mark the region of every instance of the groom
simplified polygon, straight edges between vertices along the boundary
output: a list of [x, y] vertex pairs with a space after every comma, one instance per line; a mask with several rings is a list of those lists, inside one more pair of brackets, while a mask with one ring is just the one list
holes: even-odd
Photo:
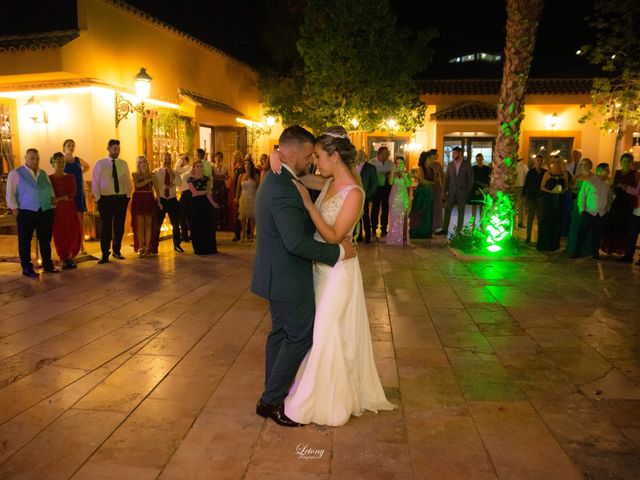
[[314, 136], [302, 127], [295, 125], [285, 128], [279, 139], [280, 151], [283, 169], [280, 175], [269, 172], [261, 184], [256, 197], [257, 244], [253, 276], [252, 292], [269, 300], [272, 322], [272, 328], [266, 343], [266, 364], [265, 389], [257, 405], [256, 413], [285, 427], [296, 427], [301, 426], [287, 417], [284, 412], [284, 400], [294, 379], [301, 362], [312, 344], [315, 303], [312, 269], [312, 261], [333, 265], [339, 260], [355, 257], [355, 249], [350, 240], [345, 240], [339, 245], [318, 242], [312, 238], [315, 228], [304, 206], [301, 198], [293, 182], [300, 175], [304, 175], [313, 161]]

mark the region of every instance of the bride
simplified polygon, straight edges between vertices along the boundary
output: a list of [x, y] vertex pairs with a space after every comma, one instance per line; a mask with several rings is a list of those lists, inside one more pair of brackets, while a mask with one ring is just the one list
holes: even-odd
[[[352, 415], [359, 416], [366, 410], [376, 411], [395, 409], [395, 405], [387, 401], [375, 366], [360, 267], [357, 257], [336, 263], [335, 267], [314, 263], [314, 285], [316, 305], [312, 347], [302, 362], [285, 403], [285, 414], [295, 422], [335, 426], [344, 425]], [[314, 238], [319, 241], [337, 244], [351, 233], [361, 214], [364, 198], [364, 193], [353, 172], [356, 150], [343, 127], [331, 127], [316, 139], [314, 151], [314, 162], [323, 178], [327, 179], [315, 203], [311, 199], [307, 188], [294, 180], [317, 231]], [[312, 180], [318, 188], [320, 178]]]

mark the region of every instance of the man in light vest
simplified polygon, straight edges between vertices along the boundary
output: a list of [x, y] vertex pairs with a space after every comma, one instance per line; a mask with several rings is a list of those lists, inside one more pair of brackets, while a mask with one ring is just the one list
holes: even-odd
[[51, 255], [51, 243], [54, 214], [53, 203], [54, 192], [48, 176], [43, 170], [39, 169], [39, 151], [30, 147], [25, 153], [25, 164], [13, 170], [8, 174], [6, 190], [6, 197], [7, 205], [17, 218], [19, 253], [23, 275], [34, 278], [40, 276], [34, 269], [31, 257], [31, 241], [35, 229], [37, 235], [42, 259], [43, 270], [48, 273], [56, 273], [60, 272], [53, 266]]

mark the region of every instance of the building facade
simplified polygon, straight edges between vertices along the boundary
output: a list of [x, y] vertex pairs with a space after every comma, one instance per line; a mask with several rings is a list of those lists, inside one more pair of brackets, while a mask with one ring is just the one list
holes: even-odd
[[[263, 120], [257, 85], [258, 73], [250, 66], [122, 2], [115, 0], [77, 0], [77, 29], [22, 35], [0, 36], [0, 119], [2, 123], [2, 153], [0, 174], [22, 163], [25, 149], [33, 147], [41, 152], [41, 166], [50, 171], [47, 160], [54, 152], [62, 150], [63, 139], [73, 138], [77, 145], [76, 153], [90, 164], [105, 156], [108, 138], [119, 138], [122, 146], [121, 156], [134, 171], [136, 156], [145, 154], [153, 166], [158, 164], [161, 153], [168, 151], [175, 155], [194, 152], [200, 145], [209, 152], [221, 150], [229, 163], [235, 150], [260, 150], [263, 141], [268, 147], [268, 139], [247, 134], [248, 127], [238, 122], [238, 118], [258, 122]], [[142, 105], [134, 87], [134, 78], [143, 66], [152, 78], [149, 96]], [[91, 171], [84, 178], [91, 179]]]

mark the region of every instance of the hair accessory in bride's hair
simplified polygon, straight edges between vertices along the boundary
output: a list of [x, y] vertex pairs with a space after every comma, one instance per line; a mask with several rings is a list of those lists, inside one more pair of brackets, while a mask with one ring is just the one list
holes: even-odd
[[343, 134], [332, 132], [325, 132], [321, 135], [324, 135], [331, 136], [331, 137], [344, 139], [348, 138], [347, 134]]

